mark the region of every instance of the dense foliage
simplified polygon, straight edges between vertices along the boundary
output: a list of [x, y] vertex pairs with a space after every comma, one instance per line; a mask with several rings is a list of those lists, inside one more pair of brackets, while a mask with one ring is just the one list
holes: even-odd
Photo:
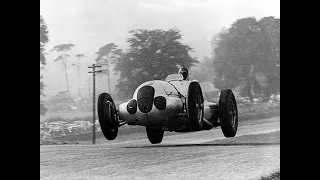
[[178, 72], [179, 66], [189, 68], [199, 61], [190, 56], [189, 52], [193, 50], [187, 45], [181, 43], [180, 41], [182, 37], [178, 29], [171, 29], [166, 31], [161, 29], [151, 30], [138, 29], [130, 31], [132, 37], [127, 40], [129, 44], [129, 50], [120, 57], [116, 63], [115, 69], [120, 75], [116, 88], [122, 97], [130, 97], [135, 89], [142, 83], [149, 80], [158, 79], [164, 79], [169, 74]]
[[254, 97], [261, 96], [268, 100], [271, 94], [276, 94], [280, 92], [280, 19], [276, 19], [273, 17], [265, 17], [258, 21], [254, 17], [238, 19], [229, 29], [225, 29], [220, 32], [219, 35], [214, 37], [213, 42], [214, 49], [213, 53], [214, 55], [213, 64], [215, 72], [214, 85], [220, 89], [229, 88], [233, 88], [240, 86], [242, 96], [248, 96], [252, 102]]
[[120, 58], [122, 54], [122, 50], [117, 47], [118, 46], [113, 43], [110, 43], [103, 46], [96, 52], [97, 58], [95, 59], [96, 63], [96, 64], [101, 66], [101, 73], [98, 74], [101, 75], [107, 75], [108, 79], [108, 85], [109, 93], [111, 93], [110, 75], [111, 69], [111, 63], [114, 63], [118, 61], [116, 60]]
[[68, 60], [70, 59], [70, 55], [68, 53], [74, 46], [74, 44], [61, 44], [54, 46], [52, 50], [50, 51], [55, 51], [59, 53], [59, 55], [54, 61], [54, 62], [61, 61], [63, 67], [64, 73], [65, 71], [66, 84], [68, 92], [69, 97], [70, 95], [69, 82], [68, 75], [68, 71], [67, 73], [68, 67]]
[[42, 70], [44, 65], [46, 64], [46, 60], [44, 54], [45, 54], [44, 51], [45, 50], [44, 47], [46, 43], [47, 43], [49, 39], [48, 38], [48, 33], [47, 26], [44, 21], [41, 15], [40, 14], [40, 115], [45, 115], [45, 114], [47, 110], [41, 101], [41, 96], [44, 96], [43, 90], [44, 86], [43, 82], [41, 80], [42, 79], [41, 70]]

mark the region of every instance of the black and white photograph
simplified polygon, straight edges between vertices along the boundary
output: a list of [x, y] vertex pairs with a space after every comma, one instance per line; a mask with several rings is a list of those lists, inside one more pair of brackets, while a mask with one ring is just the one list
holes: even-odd
[[280, 0], [40, 0], [40, 180], [213, 180], [280, 180]]

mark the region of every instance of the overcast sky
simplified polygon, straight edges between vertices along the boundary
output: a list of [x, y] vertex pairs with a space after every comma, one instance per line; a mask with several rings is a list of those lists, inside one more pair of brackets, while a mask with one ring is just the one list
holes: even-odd
[[[180, 29], [183, 36], [183, 42], [189, 45], [195, 51], [192, 55], [200, 60], [206, 55], [209, 56], [212, 50], [210, 43], [212, 37], [220, 31], [224, 27], [228, 27], [238, 19], [246, 17], [254, 17], [258, 20], [263, 17], [270, 16], [280, 18], [280, 0], [40, 0], [40, 13], [48, 27], [49, 33], [49, 41], [46, 45], [46, 49], [49, 50], [55, 45], [67, 43], [72, 43], [76, 47], [70, 52], [71, 56], [79, 53], [86, 54], [82, 61], [82, 85], [87, 84], [87, 65], [92, 64], [96, 53], [100, 47], [109, 43], [114, 43], [123, 49], [127, 48], [126, 40], [129, 36], [128, 30], [139, 29], [162, 29], [167, 30], [174, 27]], [[60, 64], [52, 63], [56, 54], [50, 52], [47, 56], [47, 64], [46, 69], [43, 73], [47, 92], [65, 88], [65, 79]], [[70, 83], [73, 87], [77, 86], [77, 80], [75, 71], [70, 69]]]

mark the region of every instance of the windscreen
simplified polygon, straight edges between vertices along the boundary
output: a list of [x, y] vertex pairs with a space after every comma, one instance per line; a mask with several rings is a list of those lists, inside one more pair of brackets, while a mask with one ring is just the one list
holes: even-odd
[[178, 81], [183, 80], [183, 78], [182, 74], [178, 73], [176, 74], [172, 74], [168, 75], [165, 79], [165, 81]]

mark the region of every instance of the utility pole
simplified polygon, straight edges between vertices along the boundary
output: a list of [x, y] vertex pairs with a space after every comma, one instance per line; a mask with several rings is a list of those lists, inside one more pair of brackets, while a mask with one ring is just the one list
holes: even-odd
[[91, 96], [91, 88], [90, 79], [89, 75], [87, 80], [88, 84], [88, 97], [90, 100]]
[[96, 108], [95, 101], [95, 73], [97, 72], [101, 72], [101, 70], [97, 71], [94, 69], [97, 67], [101, 67], [101, 66], [93, 64], [93, 65], [88, 67], [88, 68], [92, 68], [93, 71], [91, 72], [87, 72], [89, 73], [93, 73], [93, 126], [92, 131], [93, 137], [92, 135], [93, 144], [95, 144], [95, 138], [96, 140], [95, 133], [95, 113], [96, 115], [95, 110], [96, 112], [95, 106]]

